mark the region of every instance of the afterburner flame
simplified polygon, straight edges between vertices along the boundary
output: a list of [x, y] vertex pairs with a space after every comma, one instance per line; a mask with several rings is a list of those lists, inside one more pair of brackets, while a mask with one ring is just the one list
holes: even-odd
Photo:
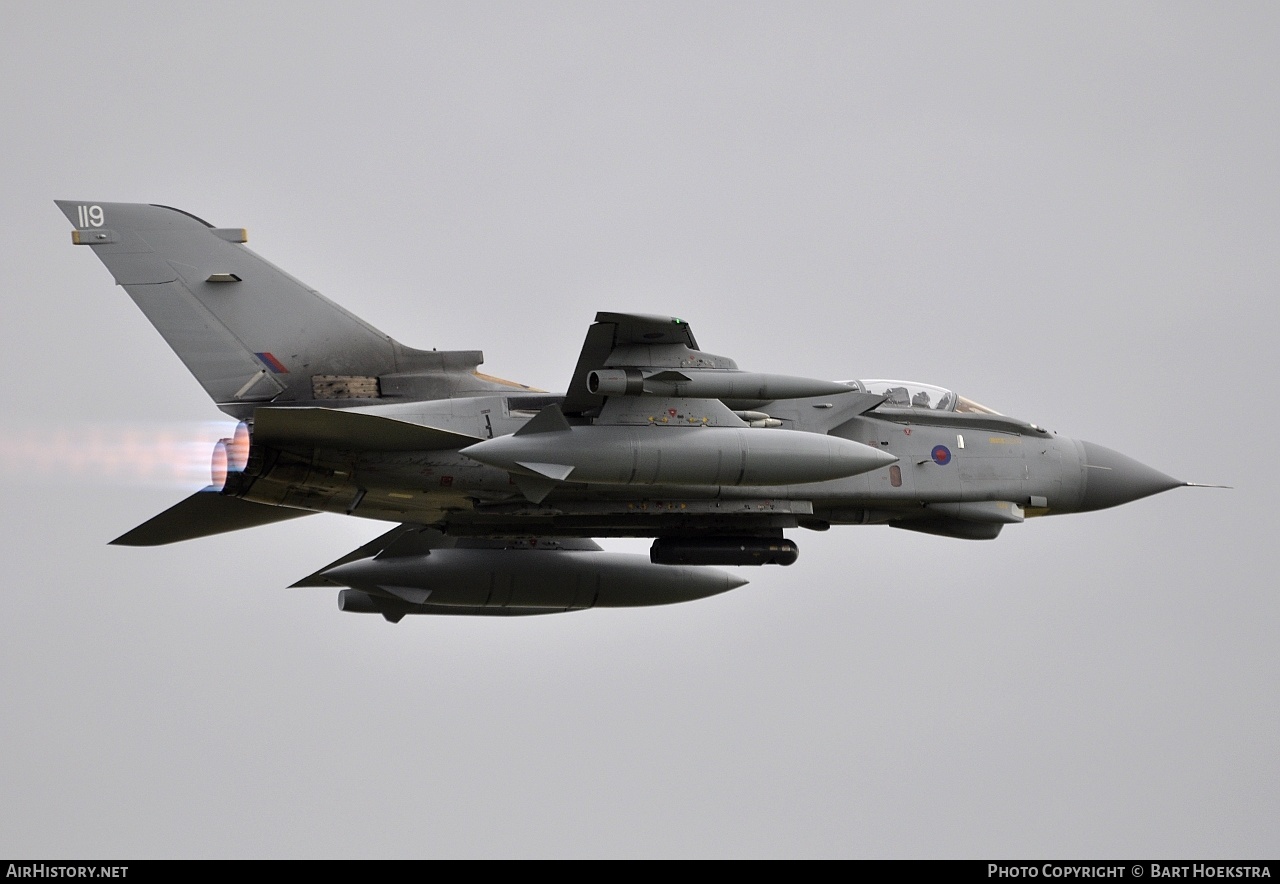
[[[102, 422], [51, 426], [9, 426], [0, 431], [0, 468], [10, 480], [104, 486], [145, 486], [187, 489], [208, 486], [210, 478], [210, 451], [220, 437], [231, 436], [229, 451], [235, 448], [239, 432], [224, 422], [193, 422], [182, 424], [130, 424]], [[247, 430], [243, 457], [247, 458]]]

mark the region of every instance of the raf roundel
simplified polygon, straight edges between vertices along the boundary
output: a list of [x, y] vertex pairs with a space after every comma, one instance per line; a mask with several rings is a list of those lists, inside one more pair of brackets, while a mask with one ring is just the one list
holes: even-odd
[[943, 445], [937, 445], [932, 449], [931, 456], [934, 461], [940, 465], [945, 465], [950, 462], [952, 455], [949, 449]]

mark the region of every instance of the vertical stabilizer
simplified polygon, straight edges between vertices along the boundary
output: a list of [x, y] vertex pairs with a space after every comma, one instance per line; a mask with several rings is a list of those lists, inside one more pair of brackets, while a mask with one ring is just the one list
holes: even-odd
[[262, 403], [366, 404], [384, 397], [384, 387], [403, 398], [443, 398], [460, 392], [488, 390], [498, 386], [473, 374], [484, 357], [479, 351], [423, 351], [405, 347], [246, 248], [244, 229], [214, 227], [187, 212], [157, 205], [76, 201], [55, 201], [74, 228], [73, 243], [89, 246], [150, 320], [222, 411], [244, 418]]

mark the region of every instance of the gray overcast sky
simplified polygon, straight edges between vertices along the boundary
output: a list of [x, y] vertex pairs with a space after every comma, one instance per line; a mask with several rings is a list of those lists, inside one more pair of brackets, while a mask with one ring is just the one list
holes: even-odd
[[[1274, 857], [1280, 853], [1280, 731], [1275, 462], [1280, 199], [1280, 12], [1273, 3], [27, 4], [7, 11], [0, 62], [3, 299], [5, 616], [0, 619], [0, 854], [49, 857], [566, 856]], [[202, 462], [221, 416], [89, 250], [74, 249], [53, 198], [164, 203], [251, 233], [251, 247], [409, 345], [485, 349], [489, 372], [560, 390], [595, 310], [669, 313], [691, 321], [703, 346], [748, 368], [822, 377], [905, 377], [946, 385], [995, 408], [1119, 450], [1180, 478], [1236, 485], [1235, 491], [1179, 490], [1116, 510], [1018, 525], [986, 544], [873, 528], [801, 532], [798, 565], [750, 572], [750, 586], [690, 605], [500, 621], [418, 618], [397, 625], [337, 612], [332, 592], [282, 588], [378, 533], [380, 525], [326, 516], [156, 550], [109, 548], [105, 542], [194, 491], [200, 480], [157, 479], [147, 438], [194, 439]]]

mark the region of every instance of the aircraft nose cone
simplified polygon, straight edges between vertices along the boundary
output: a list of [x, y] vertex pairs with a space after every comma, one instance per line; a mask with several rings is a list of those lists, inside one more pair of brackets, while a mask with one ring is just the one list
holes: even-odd
[[1082, 440], [1084, 456], [1084, 493], [1080, 511], [1089, 511], [1117, 506], [1181, 486], [1185, 484], [1140, 462], [1105, 447]]

